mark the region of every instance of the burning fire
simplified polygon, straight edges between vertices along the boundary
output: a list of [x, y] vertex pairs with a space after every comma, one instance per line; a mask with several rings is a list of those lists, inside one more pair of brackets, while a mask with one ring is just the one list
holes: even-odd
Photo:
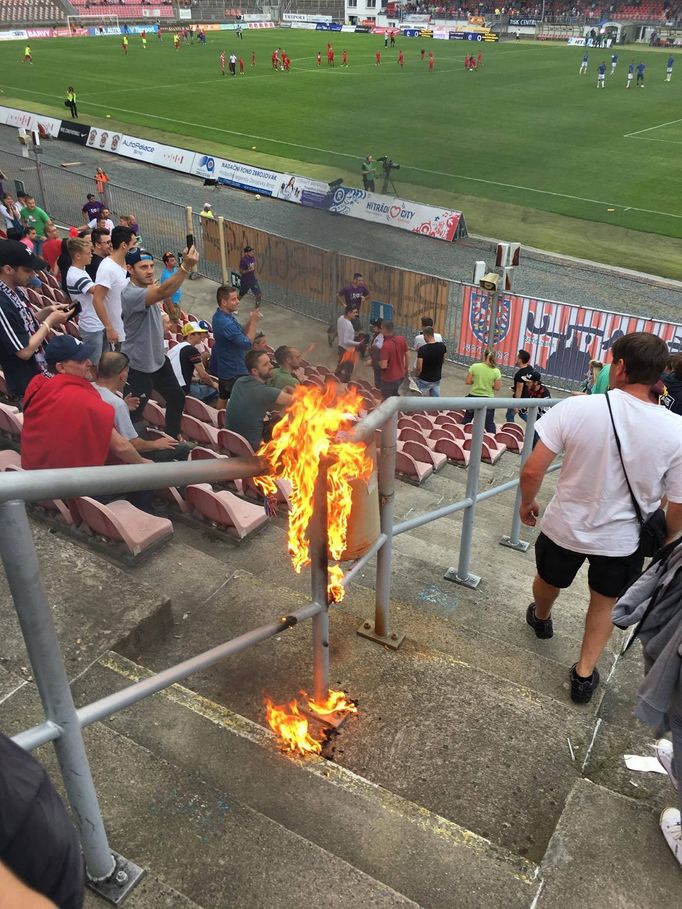
[[[349, 427], [349, 420], [358, 416], [364, 401], [354, 388], [339, 394], [337, 384], [327, 383], [324, 388], [297, 386], [294, 392], [294, 401], [282, 419], [274, 427], [272, 440], [260, 447], [258, 454], [268, 459], [272, 475], [288, 480], [291, 486], [288, 545], [293, 564], [297, 573], [310, 564], [308, 526], [313, 510], [313, 494], [321, 458], [326, 458], [328, 466], [328, 492], [327, 496], [329, 551], [332, 558], [338, 559], [344, 553], [352, 497], [351, 480], [370, 478], [374, 466], [363, 443], [337, 441], [338, 432]], [[331, 602], [340, 602], [345, 591], [341, 584], [343, 573], [339, 566], [330, 566], [328, 593]], [[265, 494], [274, 494], [275, 487], [271, 477], [260, 477], [256, 481]]]
[[330, 690], [326, 701], [321, 704], [316, 703], [306, 692], [301, 691], [302, 696], [306, 699], [308, 709], [312, 712], [322, 716], [334, 713], [341, 715], [346, 714], [357, 714], [358, 710], [356, 703], [347, 699], [344, 692]]
[[[266, 697], [266, 720], [288, 750], [302, 754], [320, 754], [324, 743], [324, 738], [318, 739], [311, 735], [308, 718], [301, 714], [296, 698], [286, 705], [274, 705], [270, 699]], [[358, 713], [356, 703], [347, 699], [344, 692], [330, 690], [327, 699], [321, 704], [316, 702], [305, 692], [301, 690], [301, 695], [305, 698], [307, 707], [313, 713], [321, 717], [335, 713], [339, 715]]]
[[290, 751], [302, 754], [312, 753], [319, 754], [322, 748], [322, 741], [318, 741], [310, 735], [308, 719], [300, 714], [296, 700], [292, 700], [288, 705], [276, 705], [268, 698], [266, 702], [266, 718], [269, 725]]

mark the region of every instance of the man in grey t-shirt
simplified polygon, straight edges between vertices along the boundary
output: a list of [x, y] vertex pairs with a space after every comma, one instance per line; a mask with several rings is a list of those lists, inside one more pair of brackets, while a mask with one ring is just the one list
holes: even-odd
[[265, 415], [272, 409], [288, 406], [294, 398], [290, 393], [265, 384], [272, 374], [272, 367], [268, 353], [251, 350], [245, 354], [245, 361], [249, 374], [237, 379], [232, 389], [225, 415], [226, 428], [243, 436], [251, 445], [255, 452], [263, 440]]
[[152, 255], [138, 248], [131, 250], [125, 257], [130, 280], [121, 295], [122, 313], [125, 335], [122, 350], [130, 360], [127, 391], [140, 399], [139, 406], [132, 416], [133, 421], [140, 419], [145, 406], [153, 390], [157, 390], [166, 400], [166, 432], [175, 438], [179, 435], [185, 394], [179, 385], [171, 364], [165, 355], [162, 316], [159, 304], [178, 290], [186, 277], [198, 263], [199, 259], [196, 248], [183, 252], [183, 263], [174, 275], [162, 284], [154, 286], [154, 264]]

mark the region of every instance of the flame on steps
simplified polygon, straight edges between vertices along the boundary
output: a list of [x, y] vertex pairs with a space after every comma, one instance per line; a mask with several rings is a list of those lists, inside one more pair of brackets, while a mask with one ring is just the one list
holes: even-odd
[[[308, 718], [301, 713], [296, 699], [284, 705], [274, 705], [270, 699], [266, 698], [266, 717], [268, 724], [288, 750], [302, 755], [311, 753], [320, 754], [325, 741], [324, 736], [318, 739], [311, 734]], [[330, 690], [327, 699], [322, 703], [317, 703], [305, 692], [301, 690], [301, 695], [305, 698], [307, 707], [313, 713], [323, 718], [332, 714], [340, 715], [357, 713], [357, 704], [347, 699], [344, 692]]]
[[[308, 526], [313, 510], [314, 489], [321, 458], [325, 458], [328, 466], [328, 548], [331, 556], [338, 559], [344, 551], [352, 499], [351, 481], [355, 479], [367, 480], [371, 476], [374, 466], [363, 443], [337, 441], [338, 432], [348, 429], [363, 407], [363, 399], [355, 389], [340, 392], [338, 384], [329, 382], [323, 387], [296, 386], [294, 400], [281, 420], [275, 425], [271, 441], [261, 446], [258, 453], [269, 461], [272, 476], [288, 480], [291, 484], [288, 546], [293, 565], [297, 573], [310, 564]], [[344, 594], [342, 568], [330, 565], [328, 593], [331, 602], [340, 602]], [[273, 495], [277, 489], [270, 476], [255, 479], [266, 495]]]

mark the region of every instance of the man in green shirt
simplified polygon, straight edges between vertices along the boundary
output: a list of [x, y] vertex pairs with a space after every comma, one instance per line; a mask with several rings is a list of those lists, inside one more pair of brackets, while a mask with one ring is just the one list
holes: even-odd
[[39, 256], [45, 239], [45, 231], [47, 226], [53, 224], [50, 216], [42, 209], [38, 207], [34, 197], [28, 196], [25, 204], [20, 213], [22, 221], [26, 227], [30, 227], [35, 228], [37, 238], [34, 251], [37, 256]]
[[237, 433], [247, 440], [255, 451], [260, 447], [264, 436], [264, 418], [269, 411], [275, 408], [288, 406], [293, 400], [292, 395], [286, 391], [271, 387], [266, 384], [272, 373], [272, 367], [267, 353], [250, 350], [245, 354], [245, 364], [249, 375], [239, 377], [233, 385], [225, 415], [225, 425], [227, 429]]
[[274, 351], [274, 358], [278, 366], [272, 370], [271, 376], [267, 383], [271, 387], [289, 390], [301, 383], [296, 371], [301, 368], [301, 354], [299, 350], [282, 345]]
[[376, 166], [372, 155], [369, 153], [362, 163], [362, 176], [364, 189], [370, 192], [374, 192], [375, 188]]

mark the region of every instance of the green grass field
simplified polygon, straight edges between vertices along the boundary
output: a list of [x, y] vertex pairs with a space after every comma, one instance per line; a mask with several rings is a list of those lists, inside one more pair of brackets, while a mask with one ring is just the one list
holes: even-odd
[[[151, 35], [145, 52], [138, 36], [131, 36], [129, 57], [124, 58], [118, 38], [46, 40], [33, 42], [34, 66], [20, 64], [21, 43], [0, 43], [0, 101], [62, 116], [64, 92], [69, 82], [76, 87], [81, 121], [95, 123], [110, 114], [110, 126], [210, 153], [329, 179], [339, 176], [358, 186], [361, 159], [366, 153], [387, 154], [402, 165], [395, 177], [399, 195], [451, 204], [463, 210], [472, 231], [606, 261], [681, 276], [682, 182], [679, 165], [682, 142], [682, 53], [670, 84], [664, 82], [667, 51], [622, 47], [617, 71], [603, 92], [596, 89], [596, 67], [611, 52], [591, 49], [589, 75], [577, 76], [583, 49], [537, 43], [476, 44], [418, 39], [399, 40], [407, 58], [402, 72], [379, 36], [285, 30], [252, 30], [239, 43], [230, 32], [209, 32], [207, 47], [184, 46], [176, 53], [167, 34], [162, 42]], [[217, 54], [234, 49], [246, 60], [246, 76], [220, 77]], [[647, 63], [645, 89], [624, 89], [629, 61]], [[293, 62], [290, 74], [271, 70], [270, 55], [276, 45], [284, 46]], [[471, 49], [482, 50], [485, 64], [478, 72], [465, 72], [462, 57]], [[418, 60], [421, 46], [435, 51], [435, 72]], [[324, 51], [330, 37], [336, 50], [336, 68], [328, 68]], [[342, 47], [349, 51], [349, 68], [340, 67]], [[374, 50], [382, 50], [382, 67], [374, 66]], [[324, 53], [321, 69], [314, 64], [317, 49]], [[256, 52], [257, 67], [249, 66], [251, 50]]]

